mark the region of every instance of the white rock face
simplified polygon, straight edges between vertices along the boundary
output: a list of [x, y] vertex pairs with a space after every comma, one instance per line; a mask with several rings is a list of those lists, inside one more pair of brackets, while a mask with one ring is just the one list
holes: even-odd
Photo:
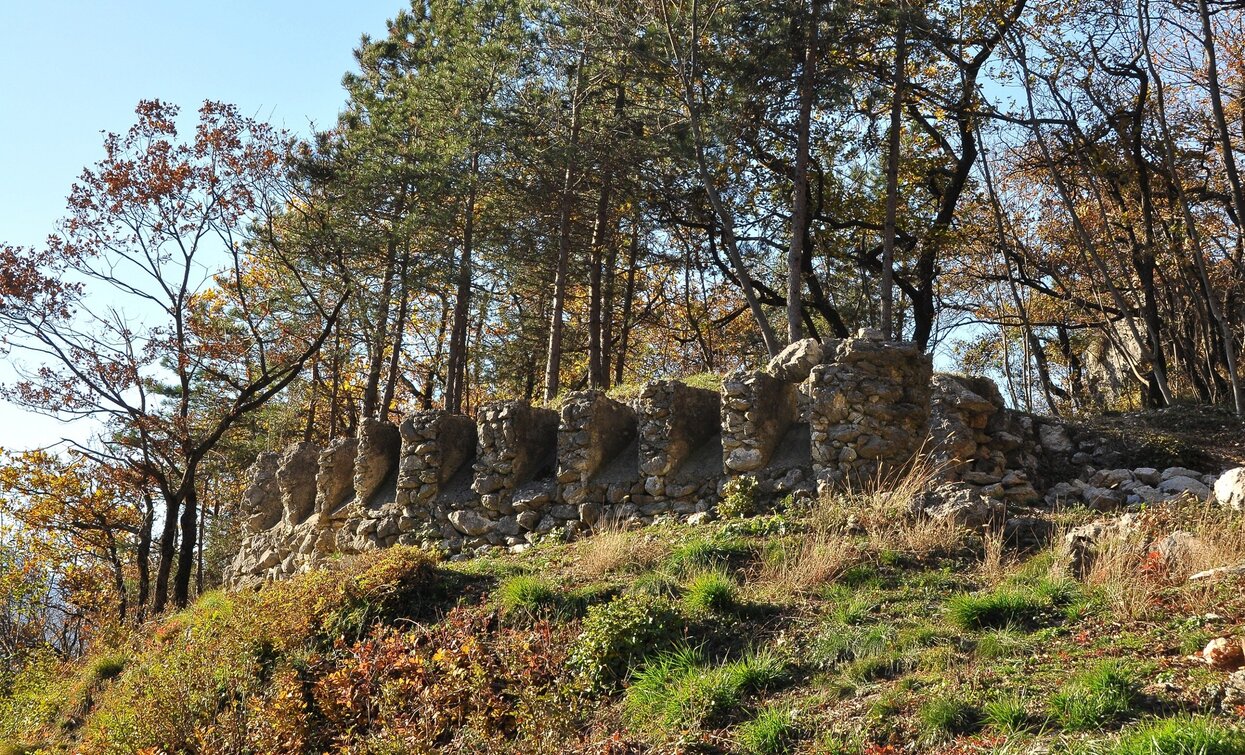
[[1237, 467], [1223, 474], [1216, 482], [1214, 486], [1214, 496], [1217, 503], [1226, 507], [1239, 510], [1245, 510], [1245, 467]]

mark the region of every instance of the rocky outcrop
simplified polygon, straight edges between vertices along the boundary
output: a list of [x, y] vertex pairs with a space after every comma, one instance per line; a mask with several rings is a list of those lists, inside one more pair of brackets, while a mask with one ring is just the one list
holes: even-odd
[[[609, 398], [603, 391], [592, 390], [573, 393], [566, 397], [560, 411], [561, 430], [557, 442], [557, 479], [560, 501], [577, 509], [579, 520], [589, 527], [596, 526], [609, 511], [635, 493], [640, 493], [638, 467], [638, 417], [631, 407]], [[616, 468], [620, 473], [602, 477], [600, 473], [623, 455], [630, 455]]]
[[671, 510], [681, 513], [693, 513], [697, 504], [716, 494], [717, 483], [722, 473], [720, 395], [713, 391], [689, 386], [677, 381], [660, 381], [647, 385], [638, 399], [639, 427], [639, 472], [643, 476], [645, 496], [640, 502], [640, 513], [649, 517]]

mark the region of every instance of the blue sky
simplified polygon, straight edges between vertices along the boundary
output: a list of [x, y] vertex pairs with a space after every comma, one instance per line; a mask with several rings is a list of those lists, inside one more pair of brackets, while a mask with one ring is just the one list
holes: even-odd
[[[243, 111], [302, 134], [332, 123], [344, 98], [339, 80], [354, 64], [352, 53], [362, 34], [383, 35], [386, 21], [403, 5], [402, 0], [263, 0], [198, 3], [165, 1], [0, 0], [0, 241], [27, 246], [41, 243], [61, 216], [70, 185], [83, 168], [102, 156], [102, 131], [123, 131], [132, 123], [134, 106], [141, 99], [157, 98], [178, 104], [190, 115], [204, 99], [232, 102]], [[64, 435], [83, 436], [53, 421], [25, 415], [0, 401], [0, 448], [22, 448], [49, 443]], [[12, 375], [0, 365], [0, 381]]]

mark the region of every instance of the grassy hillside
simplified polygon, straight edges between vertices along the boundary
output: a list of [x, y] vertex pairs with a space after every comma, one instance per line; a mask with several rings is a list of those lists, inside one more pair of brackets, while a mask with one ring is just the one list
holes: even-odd
[[[1220, 704], [1226, 675], [1192, 657], [1211, 638], [1245, 631], [1245, 577], [1186, 582], [1190, 571], [1245, 560], [1245, 521], [1189, 503], [1147, 511], [1143, 527], [1151, 538], [1181, 529], [1197, 534], [1197, 545], [1177, 563], [1124, 550], [1102, 556], [1083, 583], [1070, 579], [1056, 547], [1016, 552], [996, 535], [908, 517], [902, 494], [830, 499], [813, 507], [693, 527], [670, 524], [459, 563], [442, 563], [415, 549], [396, 548], [359, 557], [254, 593], [205, 595], [194, 606], [132, 634], [100, 641], [89, 657], [75, 664], [39, 663], [21, 674], [0, 704], [0, 752], [403, 753], [999, 753], [1245, 753], [1245, 709]], [[1062, 527], [1092, 516], [1073, 512], [1057, 517]]]

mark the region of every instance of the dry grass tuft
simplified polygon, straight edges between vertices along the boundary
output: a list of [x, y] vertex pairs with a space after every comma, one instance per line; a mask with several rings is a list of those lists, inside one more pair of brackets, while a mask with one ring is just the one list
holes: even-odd
[[[1176, 501], [1146, 511], [1137, 530], [1125, 536], [1099, 543], [1084, 581], [1099, 590], [1117, 615], [1131, 619], [1140, 619], [1165, 610], [1163, 595], [1174, 586], [1186, 584], [1188, 577], [1198, 572], [1245, 562], [1245, 515], [1202, 502]], [[1212, 586], [1191, 582], [1193, 586], [1186, 597], [1196, 604], [1212, 605], [1215, 601]]]
[[815, 532], [864, 533], [868, 549], [875, 552], [893, 551], [915, 558], [921, 558], [956, 546], [964, 541], [967, 531], [950, 520], [937, 520], [921, 515], [915, 503], [924, 492], [937, 485], [942, 475], [943, 468], [925, 456], [920, 456], [901, 474], [875, 480], [860, 491], [849, 491], [823, 498], [813, 512], [812, 521]]
[[578, 575], [590, 580], [621, 572], [640, 572], [655, 566], [668, 554], [668, 547], [652, 534], [639, 531], [626, 531], [618, 523], [608, 522], [595, 529], [593, 535], [580, 542], [574, 568]]
[[786, 594], [810, 591], [836, 580], [849, 568], [860, 560], [860, 551], [846, 535], [821, 531], [814, 531], [793, 542], [785, 543], [776, 554], [768, 558], [760, 576], [760, 582], [771, 590]]

